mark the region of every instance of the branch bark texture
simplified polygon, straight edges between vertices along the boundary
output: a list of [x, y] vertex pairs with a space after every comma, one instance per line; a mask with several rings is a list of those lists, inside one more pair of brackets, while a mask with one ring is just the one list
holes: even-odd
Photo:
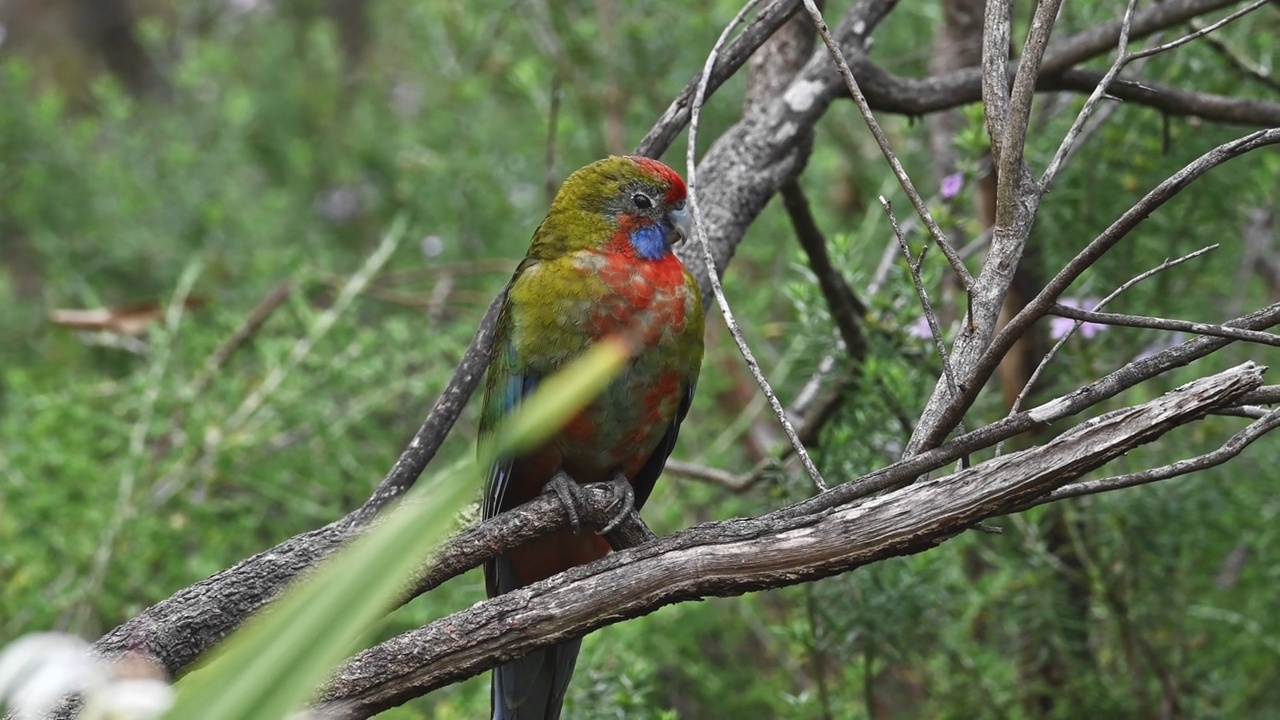
[[348, 662], [321, 693], [321, 712], [334, 717], [365, 717], [543, 646], [562, 641], [672, 603], [711, 596], [733, 596], [760, 589], [791, 585], [848, 571], [879, 560], [927, 550], [986, 519], [1016, 509], [1176, 427], [1190, 423], [1262, 386], [1263, 367], [1247, 362], [1216, 375], [1196, 380], [1148, 403], [1118, 410], [1076, 426], [1043, 446], [1005, 455], [949, 476], [928, 480], [860, 503], [796, 517], [779, 514], [703, 524], [649, 544], [610, 555], [604, 559], [482, 603], [365, 651]]

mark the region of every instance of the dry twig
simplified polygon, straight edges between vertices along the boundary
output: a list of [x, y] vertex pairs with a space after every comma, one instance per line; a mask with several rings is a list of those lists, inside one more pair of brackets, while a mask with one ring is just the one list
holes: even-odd
[[1112, 477], [1069, 484], [1049, 493], [1035, 501], [1032, 506], [1044, 504], [1067, 498], [1078, 497], [1127, 488], [1180, 476], [1219, 465], [1237, 456], [1253, 442], [1280, 426], [1280, 410], [1272, 410], [1234, 435], [1216, 450], [1196, 457], [1182, 460], [1160, 467]]
[[1078, 322], [1089, 322], [1098, 324], [1153, 329], [1157, 329], [1226, 338], [1276, 347], [1280, 347], [1280, 335], [1266, 332], [1246, 330], [1223, 325], [1164, 318], [1089, 311], [1056, 303], [1049, 309], [1049, 314], [1072, 319]]
[[835, 40], [814, 0], [804, 0], [804, 4], [832, 58], [841, 77], [891, 169], [934, 241], [948, 261], [962, 286], [967, 292], [971, 289], [974, 279], [956, 251], [937, 224], [925, 203], [894, 153], [886, 135], [875, 118], [867, 98], [863, 93], [839, 45]]
[[957, 401], [943, 411], [931, 425], [921, 443], [923, 447], [933, 447], [959, 422], [981, 388], [1009, 349], [1033, 322], [1044, 316], [1071, 283], [1132, 231], [1140, 222], [1211, 170], [1234, 158], [1260, 148], [1280, 143], [1280, 128], [1258, 131], [1218, 146], [1188, 164], [1161, 183], [1125, 212], [1063, 267], [1032, 300], [997, 332], [973, 364], [973, 381], [963, 388]]
[[[1218, 248], [1220, 245], [1214, 244], [1172, 260], [1167, 259], [1159, 265], [1144, 272], [1127, 281], [1100, 300], [1093, 309], [1096, 310], [1103, 307], [1113, 299], [1138, 283], [1169, 268], [1197, 257]], [[1012, 404], [1008, 414], [1016, 413], [1044, 370], [1067, 340], [1080, 328], [1084, 321], [1078, 319], [1068, 331], [1064, 333], [1040, 361]], [[996, 455], [1001, 454], [1002, 445], [996, 444]]]
[[[819, 492], [825, 492], [828, 488], [820, 472], [811, 459], [782, 406], [765, 377], [746, 342], [729, 306], [717, 273], [709, 271], [708, 276], [715, 298], [729, 331], [745, 361], [806, 470]], [[688, 199], [693, 220], [695, 238], [701, 247], [707, 268], [715, 268], [715, 260], [703, 225], [697, 200], [696, 169], [696, 136], [700, 111], [705, 100], [706, 86], [719, 51], [732, 31], [753, 8], [757, 0], [749, 0], [724, 30], [709, 53], [694, 99], [690, 115], [686, 161], [687, 167]]]

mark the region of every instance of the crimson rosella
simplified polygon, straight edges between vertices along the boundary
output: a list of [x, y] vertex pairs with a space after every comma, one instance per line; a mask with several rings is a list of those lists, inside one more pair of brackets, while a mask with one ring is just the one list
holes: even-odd
[[[685, 184], [677, 173], [658, 161], [641, 157], [609, 157], [581, 168], [566, 178], [514, 275], [499, 318], [482, 411], [481, 432], [483, 438], [540, 382], [605, 337], [623, 334], [639, 345], [637, 354], [605, 390], [539, 448], [496, 461], [488, 475], [482, 516], [489, 518], [553, 489], [571, 508], [572, 483], [616, 482], [639, 510], [649, 496], [665, 464], [691, 402], [703, 355], [704, 316], [698, 284], [671, 249], [691, 231]], [[495, 668], [491, 688], [494, 720], [541, 720], [558, 718], [581, 644], [580, 638], [536, 651]], [[485, 565], [487, 594], [492, 597], [604, 556], [610, 547], [601, 535], [574, 527], [553, 533], [502, 554]]]

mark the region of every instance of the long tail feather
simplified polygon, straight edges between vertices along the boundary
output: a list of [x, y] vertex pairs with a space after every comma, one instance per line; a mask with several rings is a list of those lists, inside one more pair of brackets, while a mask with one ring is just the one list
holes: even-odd
[[[511, 661], [494, 669], [491, 682], [492, 720], [558, 720], [581, 644], [581, 638], [570, 641], [534, 651], [528, 655]], [[508, 592], [520, 585], [509, 559], [505, 554], [494, 559], [492, 567], [497, 593]]]
[[580, 639], [537, 650], [528, 655], [495, 668], [491, 685], [492, 696], [493, 720], [557, 720], [560, 716], [563, 703], [581, 645]]

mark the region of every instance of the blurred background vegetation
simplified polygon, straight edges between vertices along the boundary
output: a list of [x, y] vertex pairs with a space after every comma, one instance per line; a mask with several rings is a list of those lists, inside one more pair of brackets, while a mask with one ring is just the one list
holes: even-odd
[[[359, 505], [427, 413], [490, 299], [506, 280], [560, 179], [592, 158], [630, 150], [695, 71], [737, 4], [602, 0], [484, 5], [400, 0], [200, 0], [4, 0], [0, 10], [0, 420], [0, 645], [24, 633], [56, 627], [93, 638], [177, 589]], [[938, 549], [800, 588], [676, 606], [596, 633], [586, 640], [566, 712], [580, 718], [1259, 717], [1280, 706], [1280, 496], [1274, 489], [1280, 446], [1265, 439], [1235, 463], [1182, 480], [1058, 505], [1003, 520], [1004, 535], [964, 535]], [[1217, 322], [1278, 296], [1273, 263], [1280, 155], [1266, 150], [1233, 162], [1150, 219], [1074, 289], [1079, 299], [1099, 296], [1158, 262], [1219, 241], [1219, 251], [1134, 287], [1115, 309]], [[1122, 105], [1077, 155], [1043, 206], [1031, 266], [1050, 273], [1158, 180], [1239, 131]], [[920, 315], [901, 262], [869, 304], [873, 349], [816, 451], [828, 478], [846, 480], [894, 459], [939, 370], [927, 343], [911, 330]], [[728, 296], [782, 397], [792, 397], [828, 353], [849, 366], [779, 202], [755, 223], [726, 276]], [[841, 272], [863, 294], [891, 235], [874, 199], [881, 192], [907, 207], [851, 105], [841, 103], [823, 121], [804, 184]], [[712, 321], [701, 389], [674, 456], [738, 473], [779, 450], [782, 441], [718, 321]], [[675, 476], [661, 483], [645, 515], [660, 534], [708, 519], [757, 514], [807, 494], [807, 480], [782, 471], [738, 493]], [[1172, 338], [1153, 331], [1113, 329], [1073, 338], [1034, 397], [1056, 396]], [[934, 2], [901, 6], [878, 31], [875, 58], [895, 73], [925, 75], [942, 10]], [[1243, 78], [1216, 48], [1200, 43], [1148, 63], [1145, 76], [1227, 94], [1277, 93]], [[976, 237], [983, 227], [974, 199], [984, 146], [976, 107], [960, 114], [954, 140], [963, 186], [939, 208], [949, 232]], [[398, 217], [410, 234], [367, 291], [324, 333], [320, 317]], [[394, 613], [378, 632], [387, 637], [482, 599], [476, 571]], [[487, 675], [430, 695], [386, 717], [476, 718], [487, 713]], [[1124, 459], [1109, 471], [1147, 467], [1213, 448], [1242, 422], [1224, 417]], [[1269, 73], [1277, 58], [1280, 13], [1266, 8], [1217, 36]], [[941, 188], [925, 122], [884, 116], [906, 167], [922, 188]], [[1042, 168], [1081, 100], [1048, 95], [1038, 108], [1027, 155]], [[1193, 376], [1250, 358], [1270, 364], [1274, 351], [1237, 346], [1180, 375], [1149, 383], [1116, 402], [1140, 402]], [[701, 136], [708, 143], [737, 117], [746, 81], [740, 74], [708, 104]], [[1114, 5], [1086, 0], [1067, 9], [1059, 34], [1114, 16]], [[473, 407], [432, 468], [473, 452]], [[243, 344], [228, 345], [262, 302], [281, 301]], [[972, 417], [991, 421], [1005, 409], [994, 391]], [[938, 289], [945, 266], [933, 256], [926, 278]]]

